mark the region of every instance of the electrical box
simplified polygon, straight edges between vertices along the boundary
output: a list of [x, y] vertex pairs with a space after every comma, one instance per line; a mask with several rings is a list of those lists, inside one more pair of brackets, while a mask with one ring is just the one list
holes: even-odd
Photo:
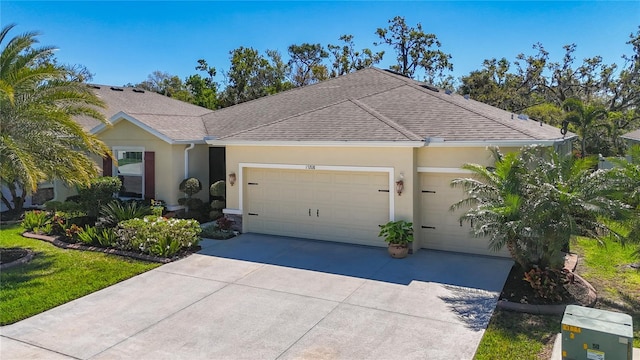
[[572, 305], [567, 305], [562, 321], [562, 360], [632, 360], [633, 340], [633, 334], [632, 317], [627, 314], [620, 313]]

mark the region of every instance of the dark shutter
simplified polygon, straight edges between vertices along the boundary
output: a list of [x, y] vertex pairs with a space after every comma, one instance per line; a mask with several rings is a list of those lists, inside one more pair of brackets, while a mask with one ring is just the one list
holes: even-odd
[[113, 175], [112, 172], [113, 169], [112, 160], [108, 155], [107, 157], [103, 158], [103, 176], [111, 176]]
[[151, 199], [155, 198], [155, 152], [144, 152], [144, 172], [145, 198]]

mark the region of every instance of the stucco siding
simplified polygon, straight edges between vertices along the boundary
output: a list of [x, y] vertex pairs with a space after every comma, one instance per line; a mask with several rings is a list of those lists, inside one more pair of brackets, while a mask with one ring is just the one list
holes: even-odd
[[[178, 206], [177, 200], [181, 195], [178, 190], [179, 184], [183, 179], [184, 173], [184, 151], [185, 145], [172, 145], [158, 138], [137, 126], [127, 121], [123, 120], [118, 122], [112, 127], [99, 134], [99, 138], [105, 142], [110, 148], [121, 147], [139, 147], [144, 148], [144, 151], [151, 151], [155, 153], [155, 194], [149, 194], [145, 193], [146, 196], [166, 201], [169, 206]], [[101, 160], [97, 163], [101, 166]]]

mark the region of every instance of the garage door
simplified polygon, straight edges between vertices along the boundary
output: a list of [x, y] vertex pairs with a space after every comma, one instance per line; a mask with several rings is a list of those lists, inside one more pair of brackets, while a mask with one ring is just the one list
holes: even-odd
[[488, 239], [474, 237], [470, 232], [470, 224], [466, 222], [460, 222], [460, 216], [465, 211], [450, 212], [450, 206], [463, 198], [465, 193], [459, 188], [450, 187], [451, 180], [463, 176], [459, 174], [421, 173], [420, 177], [421, 191], [421, 229], [423, 242], [422, 247], [433, 249], [478, 254], [498, 256], [509, 256], [506, 252], [494, 252], [488, 249]]
[[376, 236], [379, 230], [378, 225], [386, 223], [389, 219], [388, 173], [269, 169], [249, 168], [245, 170], [245, 193], [243, 217], [246, 232], [251, 232], [307, 238], [379, 246], [385, 246], [384, 241]]

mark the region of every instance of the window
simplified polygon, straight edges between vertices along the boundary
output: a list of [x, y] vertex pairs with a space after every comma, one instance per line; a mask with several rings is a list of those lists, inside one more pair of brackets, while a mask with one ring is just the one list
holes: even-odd
[[39, 184], [37, 190], [32, 194], [31, 199], [31, 205], [44, 205], [44, 203], [50, 200], [54, 199], [55, 194], [54, 191], [54, 187], [53, 183], [43, 183]]
[[122, 187], [119, 194], [120, 197], [129, 198], [143, 198], [144, 194], [144, 161], [143, 159], [144, 149], [138, 148], [116, 148], [113, 152], [117, 161], [117, 165], [114, 164], [114, 172], [122, 182]]

